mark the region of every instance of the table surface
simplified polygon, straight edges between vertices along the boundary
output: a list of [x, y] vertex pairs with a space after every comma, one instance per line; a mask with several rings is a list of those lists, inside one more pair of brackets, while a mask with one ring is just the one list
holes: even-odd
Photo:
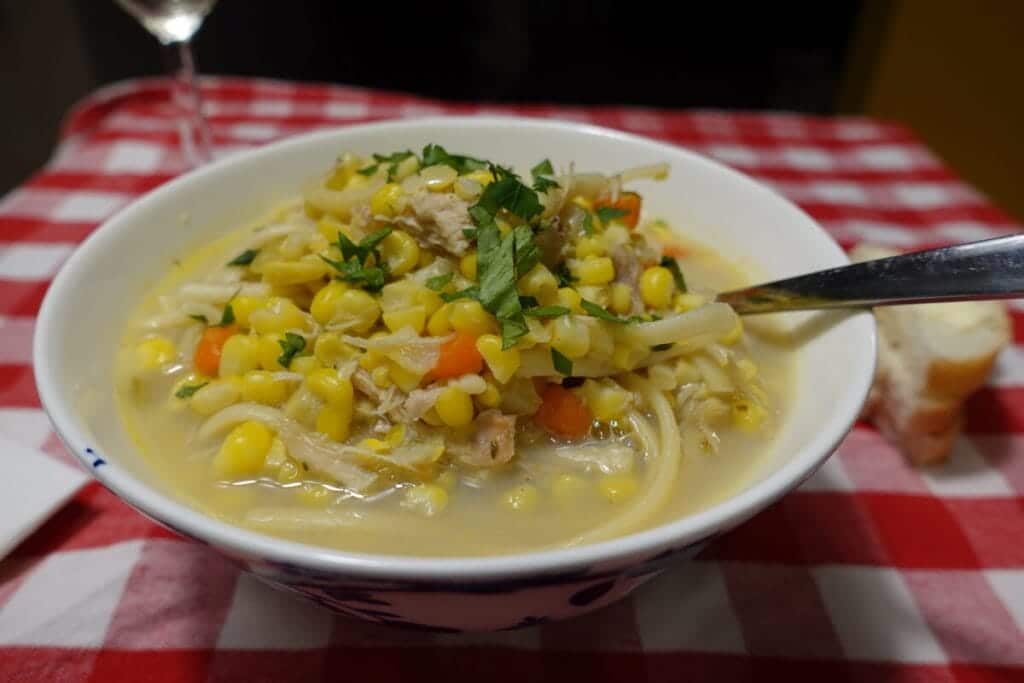
[[[797, 491], [712, 546], [696, 561], [666, 573], [616, 605], [584, 618], [506, 633], [458, 636], [408, 632], [342, 618], [264, 587], [199, 545], [176, 537], [135, 513], [94, 482], [0, 565], [0, 680], [25, 681], [304, 681], [361, 675], [377, 683], [437, 675], [445, 680], [732, 680], [773, 676], [860, 681], [1024, 681], [1024, 354], [1016, 345], [1003, 354], [989, 383], [969, 404], [966, 435], [957, 444], [951, 465], [929, 472], [914, 470], [869, 427], [858, 425], [823, 468]], [[398, 94], [252, 80], [209, 78], [202, 82], [218, 148], [224, 154], [299, 132], [380, 119], [450, 113], [506, 113], [589, 122], [680, 144], [759, 178], [805, 208], [847, 248], [861, 240], [913, 249], [1019, 231], [1011, 219], [959, 179], [903, 127], [860, 118], [818, 118], [796, 115], [440, 103]], [[69, 113], [55, 156], [45, 168], [0, 202], [0, 434], [70, 462], [42, 413], [33, 380], [30, 351], [34, 317], [50, 279], [78, 242], [121, 206], [184, 170], [166, 92], [160, 80], [119, 83], [94, 94]], [[1018, 342], [1024, 338], [1024, 307], [1010, 303]]]

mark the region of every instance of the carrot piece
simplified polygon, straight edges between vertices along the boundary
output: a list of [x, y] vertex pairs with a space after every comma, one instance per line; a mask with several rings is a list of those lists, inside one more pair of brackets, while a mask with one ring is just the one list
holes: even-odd
[[589, 431], [593, 418], [592, 414], [576, 394], [558, 384], [548, 384], [542, 394], [542, 403], [534, 418], [536, 422], [553, 434], [560, 437], [572, 439], [578, 439], [584, 437]]
[[430, 374], [435, 379], [444, 379], [456, 377], [466, 374], [477, 374], [483, 369], [483, 359], [476, 347], [476, 336], [463, 332], [456, 332], [452, 338], [441, 346], [438, 362]]
[[194, 366], [204, 375], [213, 377], [217, 375], [223, 347], [228, 338], [237, 332], [237, 328], [231, 324], [227, 326], [212, 326], [205, 329], [197, 345], [194, 357]]
[[610, 198], [606, 196], [599, 197], [594, 203], [595, 207], [608, 207], [617, 209], [627, 212], [619, 220], [631, 229], [636, 227], [639, 220], [642, 201], [640, 195], [634, 192], [621, 192], [616, 202], [612, 202]]

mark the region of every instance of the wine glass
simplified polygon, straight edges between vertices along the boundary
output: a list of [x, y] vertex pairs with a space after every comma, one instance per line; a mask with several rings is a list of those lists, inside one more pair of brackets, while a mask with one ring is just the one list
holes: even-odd
[[203, 114], [201, 94], [197, 83], [195, 63], [190, 41], [217, 0], [115, 0], [119, 5], [134, 17], [169, 50], [176, 63], [174, 69], [173, 100], [179, 111], [178, 125], [183, 155], [190, 166], [196, 167], [212, 159], [212, 145], [210, 128]]

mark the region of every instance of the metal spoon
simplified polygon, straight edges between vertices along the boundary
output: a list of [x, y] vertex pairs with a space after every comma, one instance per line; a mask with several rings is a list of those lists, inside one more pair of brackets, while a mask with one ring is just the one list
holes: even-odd
[[1024, 297], [1024, 234], [1020, 234], [874, 260], [826, 270], [719, 294], [716, 301], [728, 303], [741, 315], [785, 311], [840, 308], [862, 308], [874, 306]]

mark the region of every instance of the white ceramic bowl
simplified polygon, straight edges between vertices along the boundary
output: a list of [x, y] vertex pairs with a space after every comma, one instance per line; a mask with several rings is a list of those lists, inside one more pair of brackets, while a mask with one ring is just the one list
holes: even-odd
[[226, 555], [261, 578], [346, 613], [384, 622], [449, 629], [497, 629], [577, 615], [620, 598], [679, 558], [691, 557], [706, 541], [738, 525], [798, 485], [828, 457], [851, 426], [870, 386], [875, 353], [874, 323], [868, 314], [855, 315], [807, 339], [799, 351], [799, 370], [791, 409], [774, 447], [770, 465], [743, 492], [703, 512], [615, 540], [566, 550], [476, 558], [415, 558], [348, 553], [281, 540], [218, 522], [180, 503], [150, 471], [127, 436], [112, 406], [114, 352], [128, 315], [177, 256], [205, 240], [257, 216], [329, 166], [340, 150], [373, 151], [419, 148], [432, 141], [454, 151], [497, 160], [524, 170], [544, 157], [558, 165], [576, 161], [576, 168], [609, 171], [662, 161], [671, 163], [670, 180], [644, 186], [645, 210], [662, 216], [697, 238], [759, 268], [762, 276], [776, 278], [847, 263], [844, 253], [813, 220], [779, 195], [734, 171], [679, 148], [612, 131], [577, 124], [507, 118], [481, 117], [424, 119], [362, 125], [300, 136], [219, 161], [165, 184], [112, 217], [78, 248], [56, 277], [41, 308], [34, 345], [36, 378], [42, 402], [62, 439], [103, 484], [143, 514]]

